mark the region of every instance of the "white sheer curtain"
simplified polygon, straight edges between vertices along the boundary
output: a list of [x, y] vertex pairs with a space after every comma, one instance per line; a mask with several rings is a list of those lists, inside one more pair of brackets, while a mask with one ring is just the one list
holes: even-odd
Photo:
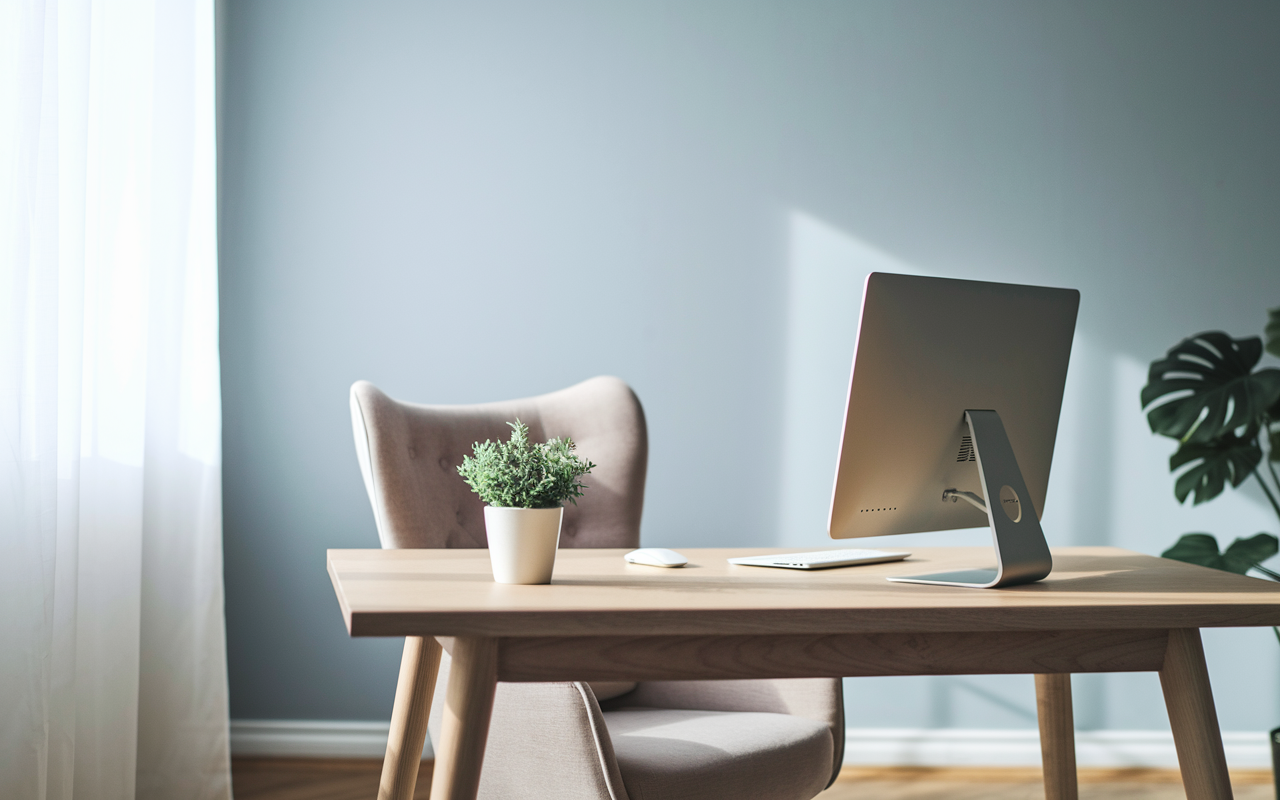
[[220, 418], [216, 294], [213, 0], [0, 0], [0, 799], [20, 799], [229, 798], [227, 704], [221, 556]]

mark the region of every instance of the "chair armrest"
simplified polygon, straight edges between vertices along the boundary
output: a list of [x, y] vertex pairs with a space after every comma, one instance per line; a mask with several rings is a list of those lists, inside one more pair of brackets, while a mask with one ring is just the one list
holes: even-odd
[[[589, 798], [593, 800], [629, 800], [622, 779], [601, 709], [590, 687], [584, 682], [531, 683], [498, 683], [477, 797], [486, 800], [493, 798]], [[447, 650], [442, 656], [428, 724], [433, 747], [437, 749], [452, 659]]]
[[793, 715], [825, 723], [829, 726], [834, 746], [832, 782], [837, 777], [843, 761], [844, 739], [844, 708], [841, 678], [805, 678], [798, 679], [719, 680], [697, 681], [654, 681], [640, 682], [635, 690], [613, 701], [620, 706], [632, 706], [738, 712], [767, 712]]

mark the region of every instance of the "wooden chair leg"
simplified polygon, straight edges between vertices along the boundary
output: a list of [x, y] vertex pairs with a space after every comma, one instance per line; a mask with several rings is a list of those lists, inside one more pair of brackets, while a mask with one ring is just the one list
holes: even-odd
[[1200, 636], [1199, 629], [1176, 629], [1169, 631], [1169, 642], [1164, 664], [1159, 674], [1170, 720], [1187, 800], [1231, 800], [1232, 792]]
[[1046, 800], [1077, 800], [1078, 795], [1076, 758], [1070, 674], [1036, 674], [1035, 679], [1042, 758], [1043, 777]]
[[441, 659], [441, 647], [433, 638], [406, 637], [395, 698], [388, 741], [378, 793], [379, 800], [412, 800], [425, 741], [434, 688]]
[[452, 648], [452, 664], [442, 723], [441, 740], [436, 754], [430, 800], [474, 800], [478, 788], [496, 686], [497, 641], [489, 638], [457, 637]]

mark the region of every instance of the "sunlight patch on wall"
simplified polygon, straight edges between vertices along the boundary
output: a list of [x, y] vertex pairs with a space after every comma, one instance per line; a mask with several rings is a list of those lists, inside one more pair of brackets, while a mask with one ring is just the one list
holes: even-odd
[[1097, 341], [1076, 328], [1059, 419], [1047, 495], [1040, 522], [1050, 547], [1110, 544], [1109, 516], [1112, 492], [1110, 467], [1113, 376], [1110, 367], [1111, 353], [1098, 345]]
[[787, 334], [778, 546], [830, 546], [827, 520], [864, 284], [868, 274], [875, 271], [922, 275], [926, 273], [802, 211], [792, 211], [789, 220]]

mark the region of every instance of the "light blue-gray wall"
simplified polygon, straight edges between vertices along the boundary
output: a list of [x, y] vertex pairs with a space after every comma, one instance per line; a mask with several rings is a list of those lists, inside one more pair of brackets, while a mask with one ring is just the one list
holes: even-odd
[[[1254, 335], [1280, 294], [1280, 6], [1269, 2], [1090, 2], [450, 3], [295, 0], [226, 0], [221, 19], [221, 272], [226, 570], [232, 717], [244, 719], [388, 719], [400, 644], [347, 638], [324, 568], [324, 549], [378, 544], [351, 443], [346, 393], [353, 380], [369, 379], [394, 396], [425, 403], [464, 403], [539, 394], [603, 372], [628, 379], [646, 406], [652, 443], [643, 543], [676, 547], [780, 544], [825, 548], [824, 522], [862, 280], [869, 269], [1077, 287], [1083, 300], [1044, 526], [1052, 544], [1114, 544], [1156, 554], [1183, 532], [1206, 529], [1226, 539], [1278, 526], [1253, 486], [1196, 509], [1177, 507], [1165, 469], [1170, 443], [1149, 436], [1136, 401], [1148, 361], [1190, 332], [1214, 328]], [[851, 680], [848, 723], [862, 727], [1033, 727], [1035, 710], [1030, 677]], [[1224, 729], [1261, 730], [1280, 724], [1280, 652], [1269, 630], [1210, 631], [1205, 638]], [[1155, 729], [1167, 726], [1154, 675], [1077, 677], [1077, 720], [1081, 728]], [[913, 536], [901, 543], [987, 543], [984, 531]]]

